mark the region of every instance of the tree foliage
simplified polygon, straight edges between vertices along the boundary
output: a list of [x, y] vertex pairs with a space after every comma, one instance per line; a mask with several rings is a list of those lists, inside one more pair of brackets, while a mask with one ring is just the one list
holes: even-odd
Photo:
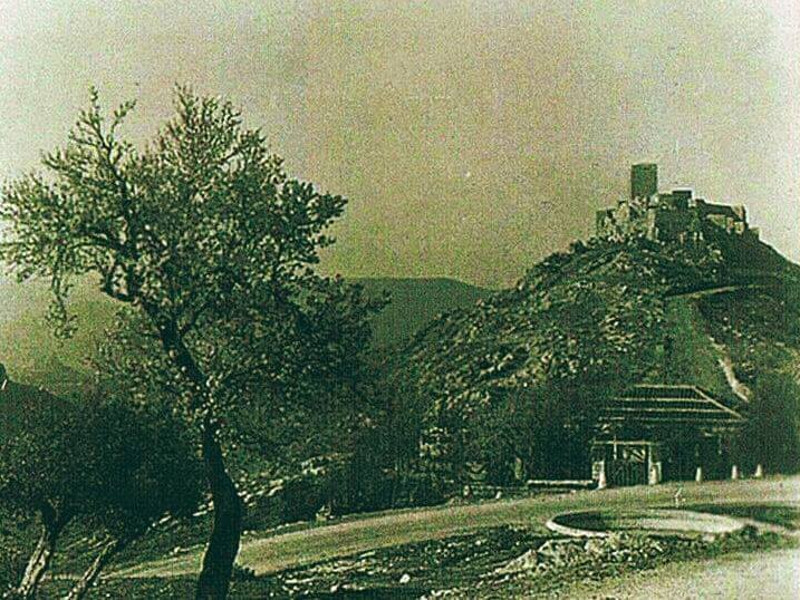
[[745, 407], [748, 420], [738, 442], [740, 458], [748, 470], [754, 469], [757, 464], [763, 465], [767, 472], [796, 473], [800, 468], [800, 386], [792, 376], [786, 373], [774, 372], [765, 372], [760, 375], [758, 382], [753, 391], [753, 396], [750, 406]]
[[589, 453], [590, 441], [595, 434], [598, 411], [604, 400], [625, 384], [610, 377], [600, 381], [551, 382], [535, 386], [510, 390], [491, 406], [475, 427], [475, 452], [495, 482], [504, 484], [525, 479], [587, 479], [589, 475]]
[[73, 326], [66, 303], [74, 278], [89, 274], [98, 277], [101, 291], [135, 310], [136, 337], [152, 340], [148, 361], [126, 372], [163, 381], [182, 405], [200, 417], [204, 460], [215, 507], [215, 523], [198, 586], [197, 598], [225, 598], [239, 541], [242, 511], [236, 488], [227, 472], [219, 435], [223, 412], [255, 400], [280, 412], [314, 397], [319, 392], [345, 385], [370, 334], [365, 318], [375, 306], [356, 289], [347, 288], [341, 280], [323, 278], [315, 272], [319, 251], [333, 242], [326, 230], [343, 213], [345, 198], [317, 192], [312, 185], [287, 176], [282, 159], [269, 150], [262, 132], [243, 127], [241, 114], [228, 101], [196, 95], [186, 88], [175, 90], [175, 115], [143, 150], [123, 138], [122, 125], [135, 104], [126, 103], [105, 117], [95, 91], [88, 109], [82, 112], [64, 147], [44, 156], [45, 173], [31, 173], [5, 186], [0, 214], [7, 224], [0, 255], [24, 279], [39, 275], [49, 279], [53, 293], [51, 316], [61, 333], [69, 334]]
[[[5, 418], [0, 439], [0, 498], [5, 510], [24, 518], [36, 517], [41, 523], [44, 541], [31, 557], [28, 570], [38, 561], [38, 572], [21, 586], [24, 596], [32, 595], [49, 565], [49, 559], [63, 530], [75, 522], [93, 531], [99, 539], [107, 538], [124, 543], [143, 534], [153, 522], [168, 513], [178, 516], [193, 511], [199, 502], [202, 476], [198, 458], [183, 423], [162, 414], [134, 409], [132, 405], [111, 401], [67, 401], [44, 394], [30, 394], [39, 400], [33, 406], [29, 403], [11, 419]], [[10, 384], [15, 395], [25, 392], [24, 386]]]
[[[45, 156], [46, 174], [31, 174], [7, 185], [0, 213], [10, 229], [2, 254], [22, 278], [38, 275], [51, 278], [55, 302], [52, 312], [64, 330], [70, 325], [65, 302], [75, 276], [98, 273], [104, 293], [142, 309], [162, 338], [181, 339], [208, 380], [195, 381], [219, 402], [228, 402], [227, 389], [268, 383], [274, 391], [287, 392], [297, 380], [298, 370], [337, 368], [344, 353], [332, 345], [332, 328], [360, 325], [358, 320], [331, 319], [330, 311], [340, 307], [347, 296], [339, 283], [319, 277], [310, 268], [318, 262], [318, 251], [333, 241], [324, 231], [344, 211], [344, 198], [316, 192], [312, 186], [286, 176], [281, 158], [269, 152], [261, 132], [242, 128], [241, 115], [229, 103], [213, 98], [199, 98], [184, 88], [176, 93], [177, 114], [143, 152], [121, 138], [120, 127], [133, 104], [124, 104], [108, 119], [103, 117], [96, 91], [90, 108], [82, 113], [66, 147]], [[364, 344], [365, 331], [343, 331], [338, 340]], [[190, 375], [195, 371], [184, 364], [174, 343], [167, 348]]]

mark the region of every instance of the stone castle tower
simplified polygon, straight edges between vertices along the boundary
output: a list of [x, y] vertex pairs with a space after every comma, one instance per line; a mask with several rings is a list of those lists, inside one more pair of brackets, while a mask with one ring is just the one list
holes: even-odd
[[683, 243], [701, 240], [703, 236], [703, 224], [710, 223], [732, 234], [758, 237], [758, 230], [749, 227], [744, 205], [734, 205], [712, 204], [701, 198], [695, 198], [691, 189], [677, 189], [667, 193], [659, 193], [657, 166], [651, 162], [632, 165], [630, 181], [630, 197], [621, 199], [616, 206], [598, 211], [596, 217], [596, 236], [606, 239], [621, 240], [632, 237], [645, 237], [653, 241]]

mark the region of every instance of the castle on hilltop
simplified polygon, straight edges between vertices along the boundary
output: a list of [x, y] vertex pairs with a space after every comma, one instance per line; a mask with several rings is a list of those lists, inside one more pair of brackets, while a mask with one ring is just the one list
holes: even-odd
[[691, 189], [677, 189], [667, 193], [658, 193], [657, 165], [650, 163], [634, 164], [631, 169], [631, 180], [630, 199], [624, 198], [614, 207], [598, 211], [596, 219], [596, 235], [600, 238], [619, 241], [633, 237], [644, 237], [653, 241], [686, 243], [704, 240], [704, 224], [711, 224], [731, 234], [753, 237], [758, 240], [758, 229], [748, 227], [745, 206], [713, 204], [701, 198], [695, 198]]

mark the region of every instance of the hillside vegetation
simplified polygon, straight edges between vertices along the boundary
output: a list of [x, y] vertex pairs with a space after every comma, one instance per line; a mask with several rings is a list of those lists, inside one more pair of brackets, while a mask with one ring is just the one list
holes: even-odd
[[714, 286], [722, 281], [721, 258], [704, 248], [693, 252], [678, 247], [666, 248], [642, 240], [623, 245], [593, 240], [589, 245], [576, 244], [570, 252], [554, 254], [531, 269], [512, 290], [497, 293], [471, 310], [456, 311], [439, 318], [416, 337], [403, 366], [420, 370], [422, 384], [446, 395], [451, 402], [484, 396], [486, 392], [534, 384], [548, 380], [592, 376], [604, 377], [609, 371], [624, 372], [631, 377], [657, 377], [658, 364], [664, 355], [664, 341], [667, 334], [667, 302], [671, 296]]
[[[656, 244], [639, 238], [617, 243], [595, 239], [573, 245], [569, 252], [552, 255], [528, 271], [514, 289], [494, 294], [470, 310], [454, 311], [435, 320], [416, 337], [396, 366], [396, 379], [416, 382], [414, 396], [423, 439], [433, 440], [439, 462], [449, 455], [462, 464], [487, 460], [485, 430], [505, 422], [508, 431], [549, 417], [551, 429], [570, 429], [569, 414], [589, 414], [604, 395], [639, 382], [697, 384], [746, 413], [749, 409], [740, 384], [757, 389], [758, 383], [788, 373], [797, 376], [800, 361], [800, 315], [796, 302], [800, 269], [762, 243], [710, 230], [703, 245]], [[530, 404], [554, 403], [539, 415], [530, 415]], [[560, 422], [556, 412], [566, 413]]]

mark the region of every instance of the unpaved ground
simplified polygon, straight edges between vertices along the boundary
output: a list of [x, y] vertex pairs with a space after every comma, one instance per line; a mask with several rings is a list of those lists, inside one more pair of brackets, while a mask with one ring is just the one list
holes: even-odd
[[683, 600], [687, 599], [792, 600], [800, 599], [800, 549], [770, 551], [762, 554], [744, 554], [728, 555], [717, 559], [686, 563], [673, 563], [650, 570], [627, 575], [621, 578], [588, 585], [584, 584], [572, 588], [562, 597], [566, 598], [608, 600], [646, 599]]
[[[602, 508], [606, 510], [627, 510], [643, 507], [670, 506], [679, 485], [675, 484], [656, 485], [600, 491], [587, 491], [555, 496], [537, 496], [524, 499], [393, 512], [343, 521], [284, 534], [271, 533], [249, 538], [244, 542], [239, 558], [240, 563], [254, 569], [260, 575], [340, 557], [403, 544], [444, 538], [487, 528], [509, 525], [524, 525], [547, 534], [544, 524], [555, 515], [564, 512]], [[792, 478], [681, 484], [682, 497], [687, 504], [713, 504], [728, 503], [751, 504], [770, 502], [800, 505], [800, 476]], [[201, 551], [199, 547], [183, 555], [119, 571], [116, 576], [139, 577], [166, 577], [192, 574], [199, 570]]]
[[[263, 577], [237, 577], [232, 586], [230, 599], [283, 598], [324, 598], [421, 600], [505, 600], [511, 598], [561, 598], [577, 583], [600, 586], [602, 581], [618, 580], [642, 569], [656, 569], [679, 560], [691, 569], [692, 561], [707, 561], [711, 558], [734, 553], [766, 553], [781, 548], [797, 547], [790, 540], [772, 533], [759, 534], [749, 529], [712, 540], [668, 538], [649, 538], [641, 535], [621, 534], [601, 539], [566, 538], [543, 540], [525, 528], [503, 527], [445, 539], [404, 545], [332, 560]], [[192, 596], [194, 581], [189, 576], [162, 579], [124, 578], [105, 579], [93, 598], [160, 598], [164, 600], [182, 600]], [[56, 599], [66, 590], [47, 585], [48, 598]], [[590, 595], [581, 591], [578, 598]]]

